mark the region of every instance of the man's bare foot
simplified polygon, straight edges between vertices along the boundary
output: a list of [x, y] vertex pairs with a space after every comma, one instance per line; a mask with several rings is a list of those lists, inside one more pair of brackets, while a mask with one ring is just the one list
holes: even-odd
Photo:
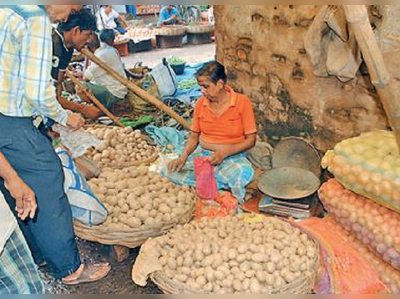
[[82, 264], [76, 272], [64, 278], [62, 282], [67, 285], [76, 285], [85, 283], [89, 283], [97, 281], [105, 277], [110, 273], [111, 267], [107, 262], [103, 264], [87, 265]]

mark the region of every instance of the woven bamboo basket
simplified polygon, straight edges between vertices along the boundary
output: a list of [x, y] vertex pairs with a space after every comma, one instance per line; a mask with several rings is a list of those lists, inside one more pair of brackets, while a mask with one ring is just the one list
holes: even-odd
[[[107, 167], [115, 169], [121, 169], [131, 167], [144, 165], [148, 165], [155, 162], [158, 158], [160, 153], [156, 152], [153, 156], [148, 159], [146, 159], [139, 161], [134, 161], [121, 164], [117, 165], [109, 164], [104, 164], [100, 162], [97, 162], [98, 166], [102, 168], [107, 168]], [[101, 129], [111, 128], [110, 126], [102, 125], [94, 124], [96, 125], [88, 125], [83, 128], [87, 129], [90, 128], [96, 129], [100, 128]], [[147, 136], [143, 134], [141, 138], [149, 144], [151, 145], [155, 145], [153, 141]], [[86, 156], [88, 159], [92, 159], [90, 157]]]
[[214, 31], [215, 29], [215, 25], [211, 24], [198, 24], [200, 25], [188, 26], [187, 27], [187, 33], [192, 34], [201, 34], [210, 33]]
[[[295, 281], [291, 283], [286, 285], [279, 289], [273, 289], [270, 294], [310, 294], [314, 289], [318, 271], [320, 263], [320, 258], [318, 253], [311, 268], [308, 273], [307, 273]], [[201, 290], [195, 290], [190, 288], [184, 284], [174, 281], [169, 278], [161, 271], [158, 271], [150, 275], [151, 280], [166, 294], [207, 294]], [[318, 249], [318, 245], [314, 242], [315, 248]]]
[[91, 228], [80, 222], [75, 220], [74, 224], [75, 234], [81, 239], [106, 245], [117, 245], [132, 248], [137, 248], [146, 242], [149, 238], [153, 238], [161, 236], [165, 234], [177, 225], [180, 224], [186, 224], [192, 219], [195, 211], [195, 200], [193, 204], [176, 222], [168, 224], [161, 228], [157, 229], [142, 229], [144, 228], [117, 231], [108, 227], [103, 226], [103, 225], [91, 227]]
[[156, 35], [163, 36], [180, 36], [185, 34], [187, 29], [187, 27], [186, 26], [182, 26], [176, 25], [178, 26], [171, 26], [163, 27], [159, 29], [156, 29]]

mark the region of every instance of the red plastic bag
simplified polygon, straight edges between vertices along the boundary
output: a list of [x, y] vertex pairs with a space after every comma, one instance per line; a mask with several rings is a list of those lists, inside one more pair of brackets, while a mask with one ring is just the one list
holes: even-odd
[[215, 200], [218, 195], [218, 189], [217, 184], [214, 173], [214, 168], [212, 164], [208, 161], [208, 157], [202, 157], [194, 159], [194, 170], [196, 179], [197, 193], [200, 198], [207, 200]]
[[235, 214], [238, 206], [238, 200], [229, 192], [220, 192], [217, 197], [216, 201], [211, 201], [203, 200], [199, 199], [197, 203], [196, 218], [197, 219], [205, 217], [210, 218], [223, 217]]

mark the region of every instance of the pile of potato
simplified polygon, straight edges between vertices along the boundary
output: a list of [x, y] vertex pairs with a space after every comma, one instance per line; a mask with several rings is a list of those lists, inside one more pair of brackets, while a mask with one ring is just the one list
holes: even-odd
[[195, 194], [187, 187], [180, 187], [172, 183], [167, 179], [162, 177], [158, 174], [149, 171], [148, 167], [143, 166], [139, 167], [132, 167], [121, 169], [104, 169], [99, 178], [90, 180], [89, 184], [93, 191], [99, 198], [111, 214], [103, 225], [117, 230], [146, 229], [158, 229], [168, 225], [179, 223], [183, 216], [193, 209], [195, 202]]
[[400, 213], [400, 156], [395, 137], [393, 132], [383, 131], [376, 131], [364, 134], [358, 137], [345, 140], [336, 145], [333, 151], [329, 151], [323, 159], [322, 166], [330, 171], [346, 188], [377, 202], [377, 203]]
[[319, 192], [321, 201], [328, 212], [347, 230], [378, 255], [386, 262], [391, 264], [395, 268], [400, 270], [400, 232], [399, 228], [400, 222], [400, 214], [390, 210], [377, 204], [362, 196], [356, 194], [344, 188], [336, 179], [332, 179], [323, 185]]
[[239, 215], [214, 219], [204, 218], [176, 228], [167, 235], [156, 239], [159, 246], [159, 262], [162, 266], [162, 271], [169, 279], [185, 285], [193, 291], [222, 294], [245, 293], [273, 293], [291, 283], [315, 272], [318, 253], [315, 243], [298, 229], [278, 219]]
[[134, 131], [131, 127], [124, 128], [116, 127], [94, 127], [86, 129], [86, 132], [90, 133], [96, 136], [101, 142], [96, 148], [89, 150], [87, 154], [93, 161], [98, 163], [100, 166], [119, 167], [123, 167], [131, 163], [146, 161], [154, 157], [158, 153], [155, 147], [148, 144], [144, 137], [139, 130]]
[[332, 229], [349, 243], [355, 249], [360, 253], [360, 255], [373, 265], [374, 269], [378, 272], [379, 276], [382, 281], [390, 290], [391, 294], [400, 294], [400, 272], [395, 269], [378, 257], [374, 252], [370, 251], [368, 247], [361, 242], [354, 236], [347, 231], [336, 221], [331, 217], [326, 218], [328, 222], [332, 227]]

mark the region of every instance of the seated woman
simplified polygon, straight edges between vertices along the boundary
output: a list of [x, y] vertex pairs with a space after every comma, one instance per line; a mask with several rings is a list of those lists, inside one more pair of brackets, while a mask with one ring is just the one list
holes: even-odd
[[196, 186], [196, 179], [194, 173], [194, 158], [207, 156], [209, 162], [215, 166], [215, 174], [219, 190], [230, 190], [239, 201], [243, 202], [246, 194], [245, 188], [252, 180], [254, 173], [252, 166], [246, 157], [246, 151], [255, 146], [257, 130], [254, 113], [250, 99], [244, 95], [236, 93], [226, 84], [227, 78], [224, 67], [217, 62], [212, 62], [205, 65], [196, 75], [204, 96], [198, 100], [194, 113], [194, 120], [186, 146], [180, 158], [169, 162], [167, 177], [177, 184]]

